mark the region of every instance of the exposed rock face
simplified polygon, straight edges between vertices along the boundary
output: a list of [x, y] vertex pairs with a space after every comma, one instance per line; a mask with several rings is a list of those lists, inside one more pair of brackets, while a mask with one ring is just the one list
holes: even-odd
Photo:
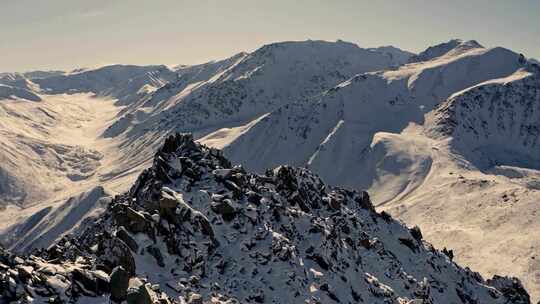
[[129, 284], [129, 273], [120, 266], [118, 266], [113, 269], [110, 278], [111, 299], [115, 301], [120, 302], [127, 298], [127, 291]]
[[484, 83], [455, 95], [440, 106], [433, 115], [430, 133], [435, 136], [453, 136], [452, 145], [463, 154], [480, 169], [484, 169], [497, 165], [505, 165], [518, 166], [536, 169], [540, 169], [540, 158], [538, 154], [540, 147], [540, 68], [529, 65], [528, 69], [523, 69], [508, 77]]
[[326, 186], [319, 177], [305, 169], [282, 166], [261, 175], [247, 173], [239, 167], [233, 168], [220, 152], [195, 143], [191, 136], [178, 134], [169, 138], [156, 156], [153, 166], [143, 172], [128, 194], [116, 196], [103, 217], [78, 237], [67, 237], [50, 249], [24, 259], [2, 251], [0, 257], [0, 290], [7, 301], [54, 298], [59, 302], [79, 301], [84, 297], [110, 296], [115, 301], [132, 303], [277, 303], [530, 303], [528, 295], [517, 279], [497, 277], [486, 281], [478, 274], [455, 264], [447, 256], [422, 240], [422, 234], [418, 228], [409, 229], [386, 214], [375, 212], [367, 193]]

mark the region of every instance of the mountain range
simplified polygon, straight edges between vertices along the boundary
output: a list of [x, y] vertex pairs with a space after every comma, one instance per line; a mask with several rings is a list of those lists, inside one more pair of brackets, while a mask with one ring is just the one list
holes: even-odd
[[[347, 42], [305, 41], [268, 44], [251, 53], [240, 53], [226, 59], [198, 65], [156, 66], [118, 65], [64, 72], [0, 73], [0, 195], [1, 241], [8, 249], [22, 253], [56, 244], [61, 238], [83, 236], [85, 229], [96, 229], [92, 223], [104, 215], [111, 216], [112, 196], [135, 188], [143, 176], [139, 174], [156, 162], [155, 154], [170, 135], [189, 131], [199, 143], [221, 150], [232, 163], [261, 174], [283, 165], [306, 168], [332, 187], [367, 190], [374, 208], [422, 229], [423, 237], [437, 248], [452, 248], [455, 261], [489, 276], [499, 274], [519, 277], [533, 297], [540, 296], [540, 266], [537, 255], [540, 239], [536, 236], [539, 190], [540, 68], [535, 61], [505, 48], [486, 48], [477, 42], [458, 39], [430, 47], [417, 55], [394, 47], [362, 48]], [[400, 291], [393, 299], [413, 297]], [[201, 205], [194, 208], [204, 214], [209, 209]], [[478, 294], [478, 303], [492, 303]], [[294, 238], [291, 242], [300, 247], [301, 240]], [[284, 299], [272, 292], [271, 299]], [[345, 286], [332, 281], [331, 286]], [[420, 276], [429, 277], [425, 269]]]

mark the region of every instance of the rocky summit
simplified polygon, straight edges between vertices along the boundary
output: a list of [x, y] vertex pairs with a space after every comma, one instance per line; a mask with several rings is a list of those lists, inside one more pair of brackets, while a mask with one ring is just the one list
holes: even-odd
[[407, 227], [384, 212], [376, 212], [366, 192], [327, 186], [319, 177], [306, 169], [281, 166], [260, 175], [248, 173], [240, 166], [232, 166], [219, 150], [209, 148], [194, 141], [191, 135], [177, 134], [168, 137], [155, 156], [152, 167], [143, 171], [128, 193], [115, 197], [99, 219], [78, 234], [67, 235], [49, 248], [38, 250], [27, 256], [17, 256], [5, 250], [0, 250], [0, 303], [75, 303], [227, 303], [530, 303], [529, 296], [518, 279], [498, 276], [485, 280], [477, 273], [455, 264], [451, 250], [438, 251], [423, 239], [420, 229]]

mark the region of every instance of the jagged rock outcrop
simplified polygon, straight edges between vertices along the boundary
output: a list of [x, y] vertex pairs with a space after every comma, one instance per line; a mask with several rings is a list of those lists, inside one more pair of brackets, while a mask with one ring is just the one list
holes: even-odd
[[[309, 303], [530, 303], [529, 297], [517, 279], [498, 277], [486, 281], [479, 274], [460, 267], [423, 240], [419, 228], [409, 229], [385, 213], [376, 213], [367, 193], [328, 186], [316, 175], [305, 169], [281, 166], [260, 175], [247, 173], [240, 166], [232, 167], [219, 151], [195, 143], [191, 135], [178, 134], [168, 138], [155, 157], [153, 166], [142, 173], [130, 191], [115, 198], [102, 217], [79, 236], [68, 236], [54, 246], [26, 258], [16, 257], [4, 251], [0, 252], [0, 290], [5, 301], [47, 300], [60, 303], [81, 301], [84, 297], [102, 297], [130, 303]], [[225, 203], [228, 207], [216, 207], [216, 203]]]

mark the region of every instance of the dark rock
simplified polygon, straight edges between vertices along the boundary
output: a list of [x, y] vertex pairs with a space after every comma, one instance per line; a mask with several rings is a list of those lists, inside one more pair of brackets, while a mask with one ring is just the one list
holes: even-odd
[[392, 216], [388, 213], [386, 211], [382, 211], [380, 214], [380, 215], [386, 222], [390, 222], [392, 220]]
[[414, 239], [418, 240], [416, 241], [421, 241], [423, 238], [422, 232], [418, 226], [415, 226], [409, 230]]
[[333, 196], [332, 196], [328, 199], [328, 203], [331, 209], [332, 208], [334, 210], [340, 210], [341, 206], [341, 200]]
[[127, 291], [129, 284], [130, 274], [121, 266], [116, 266], [113, 270], [110, 276], [111, 299], [117, 302], [121, 302], [125, 300], [127, 296]]
[[206, 217], [201, 214], [197, 214], [197, 217], [196, 217], [198, 221], [200, 226], [203, 233], [208, 236], [214, 241], [215, 241], [215, 236], [213, 228], [210, 222]]
[[159, 151], [162, 154], [166, 154], [173, 153], [180, 149], [189, 150], [196, 150], [197, 147], [195, 142], [193, 140], [193, 136], [190, 134], [186, 134], [176, 133], [166, 138], [163, 145]]
[[34, 270], [35, 269], [31, 266], [17, 265], [16, 268], [17, 271], [20, 279], [21, 281], [25, 282], [32, 277], [32, 274]]
[[[98, 294], [98, 288], [96, 279], [95, 279], [89, 271], [82, 269], [77, 268], [72, 272], [73, 276], [73, 280], [80, 283], [84, 288], [86, 290], [91, 292], [95, 294]], [[92, 294], [86, 294], [89, 295], [94, 295]]]
[[212, 202], [211, 205], [212, 210], [217, 213], [224, 216], [231, 216], [235, 214], [237, 210], [236, 209], [233, 205], [232, 201], [228, 199], [225, 199], [225, 200], [217, 202]]
[[398, 238], [400, 242], [401, 243], [410, 249], [412, 250], [410, 251], [416, 252], [418, 248], [418, 244], [413, 240], [409, 238]]
[[136, 241], [135, 240], [122, 225], [116, 232], [116, 236], [121, 240], [135, 253], [137, 253], [139, 247]]
[[146, 251], [155, 258], [156, 262], [159, 265], [157, 266], [164, 267], [165, 265], [163, 256], [159, 248], [155, 246], [151, 245], [147, 247], [146, 246]]
[[129, 286], [128, 286], [126, 299], [128, 304], [153, 304], [155, 299], [157, 298], [154, 291], [151, 288], [149, 284], [144, 284], [140, 279], [136, 278], [129, 279]]
[[131, 276], [135, 275], [135, 261], [131, 253], [130, 249], [123, 241], [118, 238], [114, 237], [104, 237], [99, 244], [98, 251], [98, 260], [103, 262], [108, 269], [109, 274], [115, 266], [122, 266]]
[[308, 255], [307, 258], [312, 260], [316, 262], [322, 269], [327, 270], [331, 267], [330, 266], [326, 259], [321, 255], [317, 253], [313, 253], [315, 254]]
[[253, 203], [253, 204], [258, 206], [259, 205], [262, 198], [263, 197], [259, 194], [253, 191], [248, 191], [247, 196], [247, 198], [248, 202]]
[[160, 211], [166, 211], [175, 210], [179, 203], [179, 202], [178, 198], [174, 196], [174, 195], [170, 189], [166, 189], [165, 191], [162, 191], [160, 200], [159, 201], [159, 205]]
[[496, 275], [491, 279], [487, 279], [487, 284], [494, 287], [498, 290], [508, 299], [510, 303], [521, 304], [526, 304], [530, 303], [530, 297], [525, 289], [519, 279], [512, 277], [504, 277]]
[[452, 249], [448, 250], [445, 246], [445, 248], [443, 248], [442, 253], [444, 254], [452, 261], [454, 257], [454, 254]]
[[264, 303], [265, 298], [264, 293], [262, 290], [258, 290], [256, 293], [249, 296], [248, 295], [248, 300], [251, 301], [258, 303]]
[[368, 192], [364, 191], [361, 191], [354, 199], [359, 205], [361, 208], [373, 211], [374, 212], [375, 212], [375, 208], [372, 203], [369, 196]]
[[144, 215], [139, 212], [138, 212], [130, 207], [127, 207], [126, 211], [126, 215], [129, 220], [129, 224], [127, 227], [131, 232], [136, 233], [143, 232], [147, 233], [151, 228], [151, 222], [147, 219], [144, 216]]

